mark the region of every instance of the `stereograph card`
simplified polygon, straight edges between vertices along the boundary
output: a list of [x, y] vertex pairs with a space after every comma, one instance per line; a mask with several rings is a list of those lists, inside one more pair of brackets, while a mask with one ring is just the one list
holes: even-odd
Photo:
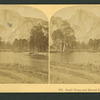
[[100, 92], [100, 76], [99, 78], [100, 72], [100, 5], [70, 5], [67, 4], [63, 5], [57, 5], [59, 4], [53, 5], [46, 4], [36, 5], [32, 4], [28, 5], [14, 5], [7, 4], [9, 5], [0, 5], [0, 92]]

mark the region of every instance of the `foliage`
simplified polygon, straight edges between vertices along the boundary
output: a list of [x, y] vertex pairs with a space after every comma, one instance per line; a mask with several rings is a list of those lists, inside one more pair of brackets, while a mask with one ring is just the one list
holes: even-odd
[[100, 39], [93, 39], [95, 40], [91, 39], [90, 39], [88, 43], [88, 48], [95, 50], [100, 50]]
[[13, 43], [2, 41], [2, 39], [0, 36], [0, 49], [4, 49], [7, 50], [8, 49], [16, 51], [26, 51], [33, 50], [34, 51], [35, 50], [39, 52], [43, 52], [48, 50], [48, 27], [46, 26], [44, 26], [40, 24], [38, 24], [38, 25], [33, 27], [30, 33], [30, 40], [24, 39], [19, 39], [15, 38], [15, 41], [14, 39]]
[[28, 40], [24, 39], [18, 39], [16, 38], [13, 43], [13, 48], [17, 50], [23, 50], [21, 51], [25, 50], [24, 51], [28, 49]]
[[31, 31], [30, 41], [29, 45], [30, 43], [30, 49], [32, 49], [36, 50], [40, 52], [47, 51], [48, 47], [48, 33], [47, 35], [48, 31], [48, 28], [44, 26], [40, 25], [42, 24], [37, 24], [39, 25], [33, 27]]
[[76, 41], [75, 43], [76, 39], [74, 35], [74, 30], [70, 27], [63, 27], [65, 28], [55, 30], [52, 35], [53, 43], [54, 41], [55, 46], [59, 46], [57, 47], [62, 51], [64, 51], [67, 47], [67, 49], [70, 48], [74, 48], [75, 44], [76, 46]]

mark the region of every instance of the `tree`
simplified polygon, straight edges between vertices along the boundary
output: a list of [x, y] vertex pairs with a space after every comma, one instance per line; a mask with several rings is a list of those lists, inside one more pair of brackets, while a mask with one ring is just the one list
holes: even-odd
[[19, 48], [19, 40], [16, 38], [13, 43], [13, 48], [18, 50]]
[[88, 48], [91, 49], [96, 50], [100, 50], [100, 39], [90, 39], [88, 43]]
[[70, 48], [74, 48], [72, 47], [76, 44], [74, 44], [76, 40], [75, 36], [74, 35], [74, 30], [70, 27], [66, 27], [62, 29], [58, 29], [53, 32], [52, 37], [54, 44], [57, 45], [55, 44], [59, 45], [61, 51], [65, 51], [66, 47], [72, 49]]
[[12, 49], [12, 46], [10, 42], [8, 42], [4, 45], [6, 45], [6, 49]]
[[13, 45], [14, 49], [24, 51], [28, 50], [28, 40], [24, 39], [18, 39], [16, 38], [13, 43]]
[[30, 42], [30, 48], [31, 50], [35, 50], [39, 52], [42, 52], [47, 50], [48, 46], [48, 28], [47, 27], [40, 24], [38, 24], [38, 25], [33, 27], [31, 31]]
[[90, 39], [88, 43], [88, 47], [91, 49], [93, 49], [93, 45], [94, 45], [93, 39]]
[[0, 36], [0, 50], [2, 47], [2, 40], [1, 42], [2, 38]]
[[54, 31], [52, 35], [53, 43], [54, 41], [55, 46], [61, 49], [62, 51], [63, 49], [64, 36], [61, 29], [58, 29]]

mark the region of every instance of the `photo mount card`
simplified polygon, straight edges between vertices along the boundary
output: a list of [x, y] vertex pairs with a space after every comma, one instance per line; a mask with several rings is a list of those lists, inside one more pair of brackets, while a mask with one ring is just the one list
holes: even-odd
[[77, 5], [67, 5], [69, 4], [60, 5], [56, 4], [56, 5], [43, 4], [39, 5], [32, 4], [32, 5], [2, 5], [1, 3], [0, 8], [0, 92], [100, 92], [99, 86], [100, 82], [99, 77], [100, 73], [99, 68], [100, 70], [100, 28], [99, 30], [100, 22], [100, 5], [87, 5], [83, 4]]

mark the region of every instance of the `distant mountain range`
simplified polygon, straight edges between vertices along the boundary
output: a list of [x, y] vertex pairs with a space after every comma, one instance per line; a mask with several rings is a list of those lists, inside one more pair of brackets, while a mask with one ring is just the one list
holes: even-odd
[[62, 27], [62, 23], [66, 22], [65, 23], [65, 25], [70, 26], [74, 29], [76, 38], [77, 38], [77, 41], [85, 42], [89, 42], [88, 41], [90, 38], [95, 39], [96, 39], [100, 38], [100, 18], [95, 15], [94, 13], [87, 11], [83, 9], [79, 9], [73, 14], [75, 15], [72, 15], [70, 19], [66, 20], [61, 19], [63, 18], [57, 17], [52, 17], [51, 22], [51, 26], [50, 31], [51, 29], [51, 35], [53, 31], [61, 27]]
[[15, 38], [22, 39], [28, 39], [30, 36], [30, 32], [33, 26], [38, 24], [39, 23], [43, 25], [46, 25], [47, 27], [48, 23], [48, 22], [41, 19], [30, 17], [21, 16], [19, 13], [11, 10], [6, 9], [2, 9], [0, 13], [0, 36], [2, 39], [3, 40], [7, 42], [7, 41], [12, 42], [13, 42]]

